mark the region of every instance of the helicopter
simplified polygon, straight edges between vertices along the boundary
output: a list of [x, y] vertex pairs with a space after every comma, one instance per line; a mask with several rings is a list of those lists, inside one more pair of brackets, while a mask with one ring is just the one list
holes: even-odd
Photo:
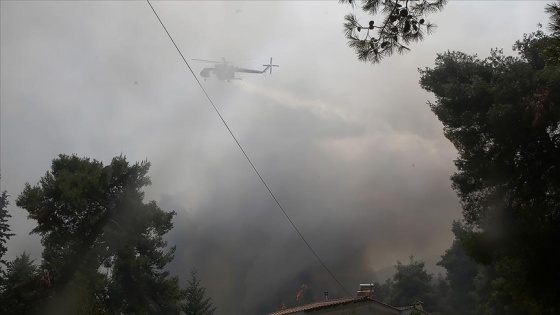
[[206, 62], [211, 63], [215, 63], [215, 66], [212, 68], [205, 68], [199, 73], [205, 80], [210, 77], [210, 73], [213, 72], [216, 77], [220, 80], [227, 80], [228, 83], [231, 80], [241, 80], [241, 78], [234, 77], [236, 72], [243, 73], [250, 73], [263, 74], [270, 69], [270, 74], [272, 74], [272, 68], [280, 66], [272, 63], [272, 56], [269, 63], [262, 66], [266, 67], [262, 70], [258, 70], [242, 68], [232, 65], [223, 58], [222, 57], [223, 62], [200, 59], [191, 59], [193, 60]]

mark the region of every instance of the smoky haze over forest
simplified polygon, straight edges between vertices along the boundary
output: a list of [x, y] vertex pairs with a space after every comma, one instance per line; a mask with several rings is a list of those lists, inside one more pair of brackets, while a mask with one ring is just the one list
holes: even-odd
[[[483, 2], [451, 1], [444, 11], [429, 17], [439, 26], [435, 34], [412, 47], [412, 53], [391, 57], [376, 67], [358, 62], [342, 33], [343, 16], [353, 9], [334, 2], [152, 2], [186, 58], [259, 60], [242, 66], [260, 70], [270, 57], [281, 66], [271, 75], [239, 75], [244, 81], [228, 83], [211, 79], [202, 83], [267, 183], [309, 243], [350, 293], [354, 293], [359, 283], [379, 281], [374, 271], [408, 259], [409, 254], [423, 260], [441, 255], [452, 242], [451, 223], [460, 216], [460, 205], [449, 180], [457, 152], [443, 136], [441, 125], [425, 103], [432, 97], [418, 86], [418, 68], [432, 67], [437, 53], [450, 49], [487, 56], [491, 47], [503, 48], [508, 53], [514, 41], [546, 19], [540, 2]], [[178, 212], [167, 240], [178, 249], [169, 269], [185, 281], [191, 268], [195, 268], [220, 314], [262, 313], [293, 302], [301, 283], [307, 283], [318, 298], [327, 290], [332, 298], [346, 296], [306, 247], [260, 181], [217, 116], [146, 2], [1, 2], [1, 158], [2, 188], [10, 193], [11, 228], [17, 234], [9, 243], [8, 260], [27, 250], [39, 262], [41, 249], [38, 237], [27, 234], [35, 226], [13, 202], [27, 181], [34, 185], [49, 168], [51, 160], [61, 153], [76, 154], [108, 162], [121, 153], [131, 161], [150, 160], [152, 185], [146, 192], [147, 199], [156, 200], [163, 210]], [[196, 74], [209, 64], [189, 63]]]

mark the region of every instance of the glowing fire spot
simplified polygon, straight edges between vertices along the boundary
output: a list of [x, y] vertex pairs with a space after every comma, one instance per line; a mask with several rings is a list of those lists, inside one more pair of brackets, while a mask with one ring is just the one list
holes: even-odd
[[300, 301], [304, 296], [305, 290], [306, 292], [309, 288], [310, 287], [305, 284], [302, 284], [301, 287], [296, 296], [296, 301]]

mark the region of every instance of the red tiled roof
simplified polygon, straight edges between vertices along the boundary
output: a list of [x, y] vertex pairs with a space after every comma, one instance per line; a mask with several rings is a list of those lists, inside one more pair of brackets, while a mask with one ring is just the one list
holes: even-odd
[[366, 301], [373, 301], [365, 296], [360, 298], [348, 298], [336, 299], [325, 301], [316, 302], [311, 304], [301, 306], [279, 311], [268, 314], [271, 315], [284, 315], [291, 314], [303, 311], [317, 310], [323, 308], [343, 305], [351, 303]]
[[387, 307], [401, 311], [412, 309], [423, 314], [431, 314], [423, 310], [418, 309], [413, 306], [395, 307], [379, 301], [370, 298], [366, 296], [363, 297], [334, 299], [326, 301], [321, 301], [301, 306], [278, 311], [268, 314], [269, 315], [284, 315], [293, 314], [299, 312], [303, 312], [317, 310], [324, 308], [339, 306], [348, 304], [353, 303], [371, 301], [376, 303], [381, 304]]
[[399, 310], [402, 311], [411, 309], [422, 314], [431, 314], [427, 312], [414, 307], [415, 306], [404, 306], [402, 307], [395, 307]]

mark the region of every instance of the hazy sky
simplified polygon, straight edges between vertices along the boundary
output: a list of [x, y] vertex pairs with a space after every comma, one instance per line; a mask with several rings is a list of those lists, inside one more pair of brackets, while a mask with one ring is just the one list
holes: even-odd
[[[422, 43], [412, 45], [411, 53], [394, 56], [375, 66], [359, 62], [344, 38], [342, 25], [351, 8], [334, 1], [199, 1], [152, 1], [155, 8], [186, 58], [254, 60], [241, 66], [258, 69], [271, 58], [281, 66], [271, 75], [239, 75], [244, 80], [228, 84], [213, 78], [202, 82], [227, 123], [304, 236], [349, 291], [356, 291], [358, 283], [377, 280], [374, 271], [408, 259], [409, 254], [424, 260], [441, 255], [452, 243], [451, 222], [461, 216], [458, 200], [450, 185], [456, 151], [442, 134], [442, 126], [425, 103], [433, 97], [420, 88], [417, 68], [433, 67], [436, 54], [452, 49], [485, 57], [495, 46], [510, 54], [513, 42], [547, 21], [544, 1], [451, 1], [443, 12], [429, 16], [439, 29]], [[317, 292], [329, 290], [332, 296], [342, 296], [342, 292], [312, 256], [261, 183], [220, 120], [145, 1], [1, 1], [1, 139], [0, 148], [1, 188], [10, 194], [13, 236], [9, 244], [8, 260], [25, 250], [40, 260], [39, 237], [27, 235], [35, 222], [27, 221], [25, 211], [13, 205], [26, 182], [35, 184], [50, 167], [51, 160], [61, 153], [90, 157], [109, 163], [111, 158], [122, 153], [131, 161], [147, 159], [153, 164], [150, 173], [153, 183], [146, 195], [166, 210], [179, 211], [168, 240], [178, 248], [172, 268], [183, 280], [190, 268], [196, 268], [221, 314], [263, 312], [294, 295], [304, 281]], [[190, 62], [196, 74], [209, 64]], [[365, 23], [371, 19], [355, 10]]]

